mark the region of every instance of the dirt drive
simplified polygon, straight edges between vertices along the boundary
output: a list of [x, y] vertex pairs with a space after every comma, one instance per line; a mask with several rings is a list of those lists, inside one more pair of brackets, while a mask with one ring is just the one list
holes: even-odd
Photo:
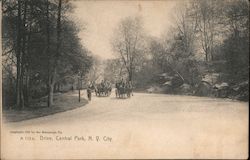
[[[171, 95], [136, 93], [129, 99], [117, 99], [113, 92], [110, 97], [97, 97], [93, 96], [91, 102], [85, 106], [72, 110], [52, 115], [30, 120], [14, 123], [6, 123], [4, 127], [4, 133], [2, 139], [7, 142], [2, 144], [8, 144], [3, 149], [8, 158], [26, 158], [31, 156], [43, 158], [65, 158], [69, 157], [80, 158], [182, 158], [248, 158], [248, 124], [249, 110], [248, 103], [235, 101], [227, 99], [218, 99], [199, 97]], [[15, 131], [27, 131], [40, 131], [35, 134], [9, 133]], [[18, 150], [25, 144], [27, 148], [21, 148], [27, 153], [24, 154]], [[19, 140], [24, 135], [28, 140]], [[85, 91], [83, 96], [86, 97]], [[30, 153], [33, 155], [26, 155]]]

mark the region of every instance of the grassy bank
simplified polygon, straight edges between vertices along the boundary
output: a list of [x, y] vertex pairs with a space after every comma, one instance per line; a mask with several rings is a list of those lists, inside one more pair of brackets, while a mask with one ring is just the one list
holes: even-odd
[[54, 99], [54, 104], [51, 108], [47, 107], [47, 98], [45, 97], [32, 101], [30, 107], [25, 108], [22, 110], [3, 110], [3, 121], [6, 122], [16, 122], [34, 118], [42, 117], [45, 116], [74, 109], [80, 107], [82, 107], [88, 103], [87, 99], [81, 98], [81, 102], [78, 101], [78, 95], [76, 91], [74, 92], [60, 93], [55, 94]]

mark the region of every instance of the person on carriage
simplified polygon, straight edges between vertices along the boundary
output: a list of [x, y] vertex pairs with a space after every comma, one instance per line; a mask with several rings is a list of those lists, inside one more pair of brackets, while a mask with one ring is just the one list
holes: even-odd
[[125, 88], [126, 83], [125, 82], [123, 78], [122, 77], [121, 83], [121, 87], [124, 88]]
[[109, 86], [109, 82], [107, 81], [105, 81], [105, 87], [108, 88]]
[[100, 85], [103, 89], [105, 87], [105, 83], [103, 79], [100, 84]]
[[115, 86], [116, 89], [118, 89], [120, 85], [120, 82], [116, 81]]
[[105, 80], [104, 83], [104, 87], [107, 88], [108, 86], [108, 81]]
[[107, 87], [106, 85], [108, 92], [109, 96], [110, 95], [112, 90], [112, 86], [110, 82], [108, 80], [107, 82]]

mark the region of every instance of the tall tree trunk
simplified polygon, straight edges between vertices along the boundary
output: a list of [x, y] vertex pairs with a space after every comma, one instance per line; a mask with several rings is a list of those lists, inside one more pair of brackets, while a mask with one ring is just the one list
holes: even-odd
[[[57, 41], [56, 52], [56, 56], [52, 58], [56, 59], [55, 60], [52, 70], [52, 72], [49, 77], [50, 77], [49, 80], [49, 89], [48, 102], [48, 106], [54, 105], [53, 104], [53, 97], [54, 87], [56, 75], [57, 70], [58, 60], [60, 56], [60, 52], [61, 38], [61, 10], [62, 0], [59, 0], [58, 5], [57, 23]], [[49, 16], [48, 14], [47, 16]], [[48, 11], [48, 8], [47, 9]]]
[[208, 51], [206, 46], [205, 51], [205, 56], [206, 60], [205, 58], [206, 62], [208, 62]]
[[25, 63], [26, 63], [25, 56], [27, 56], [26, 49], [26, 40], [27, 42], [26, 35], [26, 19], [27, 5], [27, 1], [25, 1], [24, 4], [23, 20], [22, 23], [22, 48], [21, 65], [21, 75], [20, 80], [21, 78], [20, 89], [20, 100], [21, 106], [19, 107], [24, 108], [25, 100], [27, 98], [23, 96], [25, 96], [24, 93], [24, 76], [25, 66], [26, 68]]
[[30, 89], [29, 90], [30, 86], [29, 83], [30, 85], [30, 72], [28, 68], [26, 71], [26, 75], [25, 90], [25, 98], [26, 96], [25, 102], [25, 106], [29, 107], [30, 97], [30, 93], [29, 95]]
[[211, 61], [213, 61], [214, 60], [213, 51], [210, 52], [211, 57]]
[[51, 68], [50, 57], [51, 59], [50, 52], [50, 27], [49, 23], [50, 25], [49, 18], [49, 0], [47, 0], [46, 11], [46, 24], [47, 36], [46, 34], [47, 38], [47, 47], [46, 51], [48, 56], [47, 55], [48, 61], [48, 72], [47, 87], [48, 95], [47, 106], [50, 107], [53, 105], [53, 89], [51, 89], [52, 85], [51, 87]]
[[61, 10], [62, 0], [59, 0], [58, 9], [57, 24], [57, 41], [56, 56], [56, 63], [57, 61], [56, 66], [57, 66], [59, 55], [60, 57], [60, 53], [61, 39]]
[[21, 87], [20, 89], [21, 83], [21, 59], [22, 55], [21, 50], [21, 0], [18, 0], [18, 8], [17, 25], [17, 43], [16, 47], [17, 46], [16, 50], [17, 64], [17, 71], [16, 75], [17, 73], [16, 86], [16, 105], [20, 110], [21, 106]]
[[132, 83], [133, 75], [133, 57], [130, 58], [129, 71], [129, 81], [131, 81]]
[[132, 75], [133, 77], [132, 72], [132, 67], [130, 67], [129, 73], [128, 77], [129, 75], [128, 80], [131, 81], [132, 81]]
[[26, 82], [25, 88], [26, 86], [25, 91], [26, 98], [25, 103], [26, 101], [25, 105], [28, 107], [29, 107], [30, 99], [31, 99], [30, 94], [30, 65], [29, 67], [30, 63], [30, 59], [29, 57], [30, 53], [31, 39], [31, 34], [32, 28], [31, 30], [32, 21], [31, 14], [33, 11], [33, 5], [31, 2], [30, 6], [30, 10], [28, 28], [27, 42], [26, 59], [25, 58], [26, 62], [26, 80], [25, 84]]
[[53, 91], [54, 90], [50, 89], [54, 87], [51, 87], [50, 80], [50, 75], [48, 75], [48, 85], [47, 83], [48, 95], [47, 106], [50, 107], [53, 105]]
[[50, 108], [53, 104], [53, 97], [54, 89], [54, 85], [52, 82], [49, 86], [49, 96], [48, 96], [49, 98], [48, 103]]
[[23, 83], [24, 72], [23, 71], [24, 69], [22, 65], [22, 70], [20, 80], [21, 78], [20, 89], [20, 109], [23, 109], [24, 107], [24, 95], [23, 92], [24, 94], [24, 89], [23, 85], [24, 81]]

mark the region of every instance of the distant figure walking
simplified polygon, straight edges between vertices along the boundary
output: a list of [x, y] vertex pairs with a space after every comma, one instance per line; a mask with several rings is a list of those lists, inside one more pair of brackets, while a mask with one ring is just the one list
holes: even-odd
[[87, 92], [87, 96], [89, 101], [91, 101], [91, 98], [92, 94], [91, 96], [92, 92], [92, 84], [90, 84], [89, 86], [88, 84]]

